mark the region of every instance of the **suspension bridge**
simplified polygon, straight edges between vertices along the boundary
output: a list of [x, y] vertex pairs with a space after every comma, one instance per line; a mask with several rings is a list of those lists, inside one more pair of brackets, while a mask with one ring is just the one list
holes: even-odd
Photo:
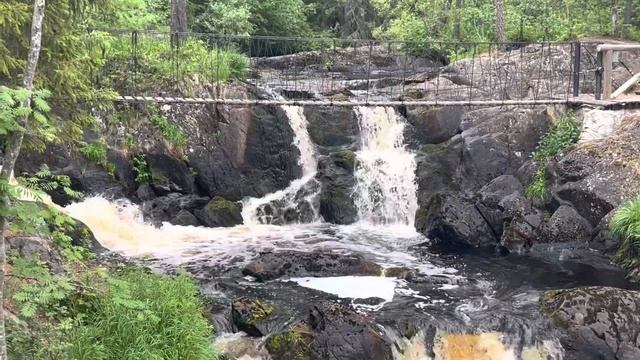
[[490, 43], [486, 42], [464, 43], [427, 42], [423, 43], [399, 41], [221, 35], [192, 33], [172, 34], [149, 31], [109, 31], [110, 46], [92, 48], [93, 54], [99, 54], [105, 68], [93, 77], [97, 87], [110, 86], [118, 90], [118, 102], [191, 103], [243, 105], [422, 106], [484, 106], [558, 104], [601, 106], [640, 104], [640, 95], [633, 90], [640, 77], [635, 71], [640, 70], [640, 45], [591, 42]]

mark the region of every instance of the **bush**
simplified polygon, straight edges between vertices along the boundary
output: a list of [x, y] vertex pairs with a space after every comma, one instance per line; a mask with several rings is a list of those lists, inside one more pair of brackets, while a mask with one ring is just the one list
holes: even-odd
[[187, 141], [187, 136], [179, 126], [172, 122], [165, 116], [158, 112], [151, 114], [150, 118], [150, 122], [159, 130], [160, 130], [165, 140], [175, 147], [180, 147], [185, 145]]
[[202, 313], [202, 304], [198, 298], [197, 287], [191, 279], [185, 275], [170, 277], [146, 273], [140, 270], [133, 270], [109, 279], [106, 293], [96, 300], [95, 308], [87, 314], [86, 326], [71, 333], [71, 341], [70, 356], [75, 359], [85, 359], [88, 353], [92, 353], [100, 359], [213, 359], [215, 355], [211, 342], [211, 328]]
[[230, 46], [217, 46], [195, 38], [191, 38], [180, 40], [178, 46], [173, 46], [170, 37], [164, 34], [153, 34], [139, 33], [135, 51], [137, 60], [135, 67], [131, 60], [133, 52], [131, 34], [105, 35], [104, 48], [105, 69], [116, 90], [128, 89], [129, 91], [153, 89], [157, 91], [158, 87], [175, 88], [177, 80], [181, 88], [188, 88], [196, 84], [210, 84], [218, 81], [227, 82], [231, 80], [244, 78], [248, 72], [249, 62], [248, 58]]
[[533, 154], [533, 158], [538, 164], [539, 168], [536, 172], [532, 181], [526, 188], [526, 195], [531, 199], [543, 199], [547, 194], [545, 166], [548, 160], [565, 152], [579, 140], [580, 136], [580, 125], [576, 120], [573, 112], [568, 112], [559, 119], [557, 124], [546, 134], [542, 138]]
[[73, 275], [52, 275], [44, 262], [15, 258], [9, 287], [11, 298], [18, 307], [22, 324], [28, 324], [28, 329], [14, 321], [8, 323], [10, 330], [8, 341], [9, 359], [82, 359], [101, 360], [142, 359], [181, 359], [208, 360], [217, 358], [211, 339], [212, 329], [203, 315], [196, 284], [186, 275], [171, 277], [148, 273], [140, 269], [127, 269], [116, 275], [111, 275], [102, 269], [86, 270]]
[[640, 196], [624, 204], [620, 207], [616, 211], [610, 223], [611, 231], [622, 238], [622, 242], [618, 250], [615, 260], [625, 268], [630, 271], [637, 270], [640, 266]]

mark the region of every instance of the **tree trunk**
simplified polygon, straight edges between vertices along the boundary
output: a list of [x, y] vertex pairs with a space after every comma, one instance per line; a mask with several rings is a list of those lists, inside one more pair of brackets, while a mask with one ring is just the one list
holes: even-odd
[[185, 33], [188, 31], [187, 20], [187, 0], [171, 0], [171, 24], [170, 29], [171, 33]]
[[[23, 87], [29, 91], [33, 91], [33, 81], [36, 71], [41, 48], [43, 19], [45, 11], [45, 0], [34, 0], [34, 5], [32, 21], [30, 46], [23, 81]], [[5, 230], [7, 226], [7, 220], [3, 215], [0, 219], [0, 265], [1, 269], [0, 274], [0, 360], [5, 360], [7, 357], [5, 324], [4, 299], [4, 292], [6, 261], [5, 238]], [[4, 159], [2, 169], [0, 172], [0, 180], [9, 182], [13, 173], [14, 167], [20, 151], [24, 137], [24, 130], [19, 130], [11, 133], [7, 138], [4, 151]], [[29, 116], [24, 116], [17, 119], [18, 123], [22, 129], [26, 129], [28, 124]], [[9, 201], [8, 194], [0, 194], [0, 206], [4, 207], [9, 205]], [[26, 108], [31, 108], [31, 98], [30, 96], [23, 102], [22, 106]]]
[[505, 24], [505, 17], [504, 0], [495, 0], [496, 14], [496, 33], [498, 45], [500, 49], [504, 49], [506, 41]]
[[461, 41], [461, 23], [463, 4], [463, 0], [456, 0], [456, 12], [454, 22], [454, 27], [453, 29], [454, 37], [457, 41]]
[[633, 16], [634, 9], [633, 4], [634, 0], [625, 0], [624, 18], [623, 31], [623, 38], [629, 38], [630, 33], [629, 35], [631, 25], [631, 21]]

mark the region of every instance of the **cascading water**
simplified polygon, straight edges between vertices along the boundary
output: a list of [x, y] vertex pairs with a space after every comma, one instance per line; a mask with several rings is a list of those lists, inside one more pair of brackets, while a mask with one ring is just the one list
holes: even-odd
[[312, 222], [319, 219], [317, 199], [319, 192], [319, 185], [315, 179], [317, 168], [317, 161], [313, 142], [311, 141], [307, 126], [307, 121], [302, 106], [281, 106], [287, 117], [294, 134], [293, 144], [298, 148], [300, 155], [298, 162], [302, 169], [302, 177], [291, 182], [287, 188], [267, 195], [261, 198], [248, 198], [243, 201], [242, 217], [246, 225], [269, 224], [280, 224], [292, 222]]
[[358, 164], [356, 170], [356, 186], [354, 190], [354, 198], [361, 221], [377, 224], [402, 224], [413, 226], [415, 213], [418, 207], [416, 195], [417, 187], [415, 177], [416, 164], [414, 155], [406, 150], [404, 143], [405, 122], [392, 107], [356, 107], [355, 110], [359, 123], [361, 135], [361, 149], [357, 153]]

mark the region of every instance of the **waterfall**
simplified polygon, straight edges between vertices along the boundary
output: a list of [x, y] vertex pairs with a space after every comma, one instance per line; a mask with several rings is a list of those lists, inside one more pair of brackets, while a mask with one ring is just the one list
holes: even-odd
[[405, 120], [396, 113], [392, 107], [356, 107], [355, 110], [359, 123], [361, 135], [361, 149], [356, 153], [358, 161], [355, 174], [356, 184], [354, 191], [354, 200], [358, 209], [360, 220], [376, 224], [404, 224], [413, 226], [415, 213], [418, 208], [416, 194], [417, 187], [415, 177], [416, 164], [414, 155], [405, 149], [404, 140]]
[[300, 152], [298, 163], [302, 169], [302, 177], [291, 182], [287, 188], [273, 193], [268, 194], [261, 198], [248, 198], [243, 201], [242, 216], [245, 224], [249, 225], [264, 224], [283, 224], [293, 222], [311, 222], [319, 219], [318, 206], [319, 184], [315, 179], [317, 168], [317, 162], [314, 145], [310, 137], [307, 127], [308, 123], [301, 106], [280, 106], [286, 115], [294, 134], [293, 144]]

